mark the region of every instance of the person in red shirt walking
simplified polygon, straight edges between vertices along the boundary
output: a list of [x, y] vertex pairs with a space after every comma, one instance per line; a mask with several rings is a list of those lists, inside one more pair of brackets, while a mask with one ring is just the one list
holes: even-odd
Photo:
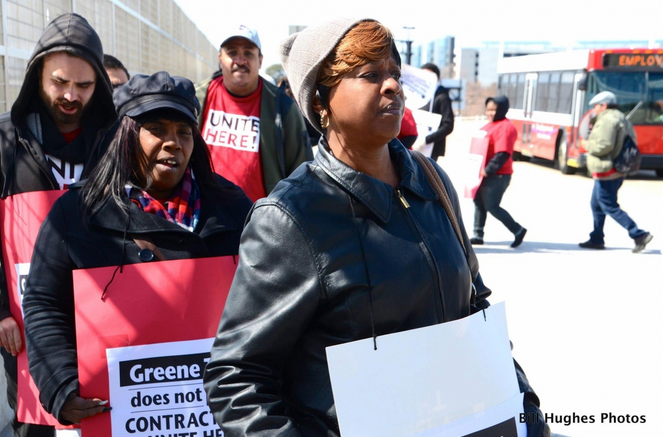
[[513, 171], [512, 164], [512, 157], [514, 145], [517, 138], [517, 131], [511, 122], [505, 117], [509, 107], [509, 102], [507, 96], [499, 96], [486, 99], [486, 113], [489, 123], [482, 128], [489, 140], [489, 145], [486, 158], [487, 163], [482, 172], [483, 180], [474, 199], [475, 210], [473, 236], [470, 240], [473, 245], [483, 245], [484, 229], [488, 212], [505, 225], [514, 234], [515, 239], [510, 247], [516, 248], [522, 243], [527, 230], [515, 221], [509, 213], [500, 206], [503, 195], [509, 185]]

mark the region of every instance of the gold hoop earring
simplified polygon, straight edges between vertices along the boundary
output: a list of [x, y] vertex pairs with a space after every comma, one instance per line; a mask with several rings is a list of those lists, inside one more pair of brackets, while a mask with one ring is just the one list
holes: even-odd
[[327, 129], [329, 125], [329, 117], [327, 111], [323, 110], [321, 111], [320, 112], [320, 118], [321, 116], [320, 124], [323, 129]]

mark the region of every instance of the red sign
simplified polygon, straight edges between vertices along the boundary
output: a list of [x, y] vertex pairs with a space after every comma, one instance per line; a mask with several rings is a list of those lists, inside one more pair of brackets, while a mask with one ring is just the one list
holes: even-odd
[[[109, 406], [119, 407], [110, 396], [109, 375], [106, 348], [125, 348], [133, 346], [187, 341], [213, 338], [216, 334], [219, 322], [236, 268], [236, 257], [218, 257], [127, 265], [111, 280], [116, 266], [73, 271], [75, 295], [77, 343], [80, 390], [82, 398], [110, 400]], [[81, 426], [83, 436], [111, 437], [111, 411], [83, 420]], [[128, 421], [127, 428], [135, 432], [136, 426], [140, 429], [140, 423]], [[103, 300], [101, 298], [104, 288], [111, 281]]]
[[[43, 191], [26, 193], [10, 196], [0, 202], [0, 220], [2, 224], [2, 254], [8, 289], [10, 309], [12, 314], [22, 331], [24, 326], [21, 303], [34, 246], [40, 227], [55, 202], [65, 191]], [[18, 385], [17, 415], [20, 422], [57, 426], [63, 428], [54, 417], [47, 413], [41, 406], [37, 388], [29, 373], [28, 367], [27, 354], [24, 347], [17, 357], [18, 369], [17, 381]]]

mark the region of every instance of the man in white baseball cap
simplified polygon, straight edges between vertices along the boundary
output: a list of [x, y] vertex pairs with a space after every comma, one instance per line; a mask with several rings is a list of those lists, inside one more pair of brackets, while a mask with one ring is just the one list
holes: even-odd
[[604, 91], [597, 94], [590, 100], [589, 105], [591, 108], [598, 104], [615, 105], [617, 104], [617, 100], [615, 94], [609, 91]]
[[240, 23], [225, 30], [220, 46], [219, 57], [220, 70], [211, 78], [196, 87], [197, 96], [203, 107], [202, 115], [199, 121], [201, 132], [209, 148], [215, 171], [240, 186], [253, 201], [266, 196], [280, 180], [286, 177], [301, 163], [312, 159], [312, 150], [303, 117], [291, 98], [281, 89], [262, 79], [259, 74], [263, 59], [258, 31]]
[[594, 125], [585, 145], [587, 152], [587, 167], [595, 182], [590, 203], [593, 216], [593, 228], [589, 240], [579, 243], [580, 248], [605, 250], [604, 231], [605, 216], [610, 216], [619, 224], [628, 231], [629, 235], [634, 241], [635, 245], [632, 251], [638, 253], [644, 250], [647, 245], [653, 238], [652, 234], [638, 227], [626, 212], [622, 210], [618, 202], [618, 192], [626, 175], [616, 171], [614, 167], [614, 160], [621, 149], [627, 136], [636, 142], [636, 134], [632, 124], [619, 109], [615, 94], [609, 91], [602, 91], [592, 98], [589, 103], [596, 118]]

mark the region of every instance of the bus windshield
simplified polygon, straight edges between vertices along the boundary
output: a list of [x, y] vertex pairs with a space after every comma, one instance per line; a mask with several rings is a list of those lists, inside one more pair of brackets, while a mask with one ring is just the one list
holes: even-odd
[[597, 93], [604, 91], [612, 91], [617, 97], [619, 108], [626, 115], [632, 123], [637, 125], [646, 124], [663, 124], [663, 73], [653, 72], [594, 71], [589, 74], [587, 90], [586, 110], [590, 109], [588, 103]]

